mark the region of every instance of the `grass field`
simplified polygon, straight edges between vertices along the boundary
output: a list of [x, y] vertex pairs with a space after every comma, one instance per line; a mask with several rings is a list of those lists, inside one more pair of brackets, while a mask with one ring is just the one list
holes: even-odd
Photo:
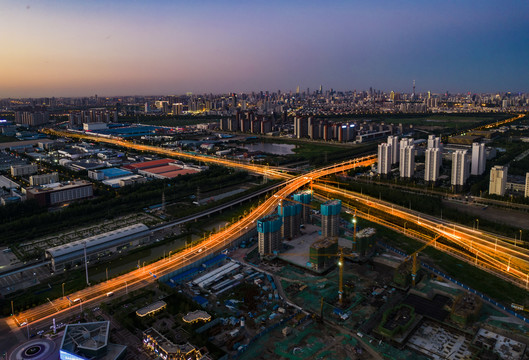
[[18, 139], [14, 137], [8, 136], [0, 135], [0, 143], [10, 142], [14, 142], [18, 141]]

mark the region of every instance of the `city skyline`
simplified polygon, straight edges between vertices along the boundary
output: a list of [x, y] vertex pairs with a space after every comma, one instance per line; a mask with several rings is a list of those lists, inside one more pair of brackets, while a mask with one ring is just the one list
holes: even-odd
[[4, 49], [9, 49], [0, 59], [2, 86], [0, 97], [89, 96], [96, 94], [103, 96], [163, 94], [247, 92], [261, 89], [289, 91], [316, 89], [323, 83], [325, 89], [346, 90], [365, 90], [371, 87], [388, 91], [410, 92], [415, 79], [418, 92], [528, 92], [529, 73], [525, 62], [529, 54], [529, 48], [523, 45], [529, 41], [529, 4], [524, 2], [469, 1], [464, 3], [434, 1], [426, 3], [411, 1], [397, 4], [386, 1], [371, 3], [350, 2], [292, 1], [286, 4], [274, 1], [256, 5], [235, 1], [217, 3], [209, 1], [191, 5], [162, 1], [148, 2], [98, 1], [87, 3], [75, 1], [49, 1], [21, 3], [7, 0], [0, 15], [0, 31], [7, 35], [3, 40]]

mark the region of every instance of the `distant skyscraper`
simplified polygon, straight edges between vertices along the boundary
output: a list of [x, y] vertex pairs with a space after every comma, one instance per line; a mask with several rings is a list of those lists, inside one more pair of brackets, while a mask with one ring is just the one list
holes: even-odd
[[387, 141], [387, 143], [391, 145], [392, 149], [391, 150], [391, 164], [397, 164], [399, 161], [400, 156], [399, 151], [400, 148], [399, 143], [399, 137], [397, 136], [388, 136]]
[[415, 165], [415, 150], [412, 139], [402, 139], [400, 145], [400, 160], [399, 169], [401, 178], [409, 178], [413, 177], [414, 173]]
[[486, 155], [485, 144], [473, 143], [472, 146], [472, 156], [471, 171], [471, 175], [481, 175], [485, 172], [486, 160]]
[[378, 173], [381, 174], [387, 174], [390, 172], [391, 168], [391, 164], [392, 150], [391, 145], [386, 143], [383, 143], [378, 145]]
[[507, 177], [508, 168], [503, 166], [496, 165], [492, 168], [490, 172], [489, 189], [489, 194], [494, 194], [502, 196], [505, 194]]
[[469, 175], [470, 166], [469, 161], [467, 154], [467, 150], [458, 150], [453, 153], [452, 158], [452, 165], [451, 184], [455, 186], [460, 186], [464, 185]]
[[425, 178], [424, 178], [426, 182], [433, 182], [437, 181], [439, 174], [439, 170], [440, 166], [439, 162], [440, 156], [439, 157], [440, 148], [428, 148], [425, 152]]

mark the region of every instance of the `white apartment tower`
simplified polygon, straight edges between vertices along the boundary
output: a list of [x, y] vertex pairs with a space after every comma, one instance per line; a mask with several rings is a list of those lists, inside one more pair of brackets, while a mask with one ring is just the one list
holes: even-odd
[[428, 148], [425, 152], [425, 178], [424, 178], [426, 182], [436, 182], [439, 176], [440, 161], [440, 157], [439, 153], [441, 152], [439, 148]]
[[502, 196], [505, 194], [508, 168], [503, 166], [496, 165], [491, 169], [490, 173], [489, 190], [489, 194], [494, 194]]
[[378, 145], [378, 173], [381, 174], [387, 174], [389, 173], [391, 169], [391, 165], [392, 149], [391, 145], [386, 143], [383, 143]]
[[399, 150], [399, 137], [397, 136], [388, 136], [387, 141], [387, 143], [391, 145], [392, 149], [391, 154], [392, 152], [391, 164], [395, 164], [399, 162], [399, 155], [400, 157]]
[[400, 160], [399, 169], [401, 178], [409, 178], [413, 177], [414, 173], [415, 163], [415, 149], [413, 143], [413, 139], [405, 138], [407, 139], [401, 139], [400, 144]]
[[464, 185], [469, 176], [470, 168], [470, 164], [469, 159], [467, 155], [467, 150], [458, 150], [453, 153], [452, 158], [452, 165], [451, 184], [455, 186], [460, 186]]
[[472, 146], [472, 156], [471, 171], [471, 175], [481, 175], [484, 173], [486, 164], [486, 159], [485, 144], [473, 143]]

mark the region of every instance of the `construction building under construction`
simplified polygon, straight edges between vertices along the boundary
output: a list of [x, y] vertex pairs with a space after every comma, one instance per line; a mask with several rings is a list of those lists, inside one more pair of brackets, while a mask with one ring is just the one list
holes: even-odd
[[311, 246], [309, 252], [309, 260], [313, 269], [320, 271], [325, 269], [331, 266], [336, 263], [337, 259], [338, 251], [338, 242], [336, 238], [323, 238], [314, 242]]
[[282, 218], [277, 214], [272, 214], [262, 218], [257, 221], [258, 242], [259, 254], [262, 256], [271, 254], [277, 252], [281, 249], [282, 237], [281, 232], [282, 222]]
[[294, 194], [293, 197], [294, 201], [295, 201], [302, 204], [301, 217], [301, 223], [304, 224], [308, 224], [310, 221], [310, 212], [311, 196], [311, 192], [309, 191], [304, 191]]
[[284, 239], [291, 239], [299, 235], [301, 222], [302, 205], [295, 203], [287, 201], [282, 201], [278, 207], [278, 214], [281, 216], [282, 220], [281, 234]]
[[321, 214], [322, 236], [327, 237], [339, 237], [339, 230], [341, 206], [341, 200], [333, 199], [335, 200], [330, 200], [322, 204], [320, 208]]
[[468, 326], [477, 319], [482, 306], [482, 302], [480, 298], [476, 295], [471, 293], [463, 293], [457, 297], [453, 304], [451, 313], [450, 314], [450, 319], [455, 322], [465, 327]]

